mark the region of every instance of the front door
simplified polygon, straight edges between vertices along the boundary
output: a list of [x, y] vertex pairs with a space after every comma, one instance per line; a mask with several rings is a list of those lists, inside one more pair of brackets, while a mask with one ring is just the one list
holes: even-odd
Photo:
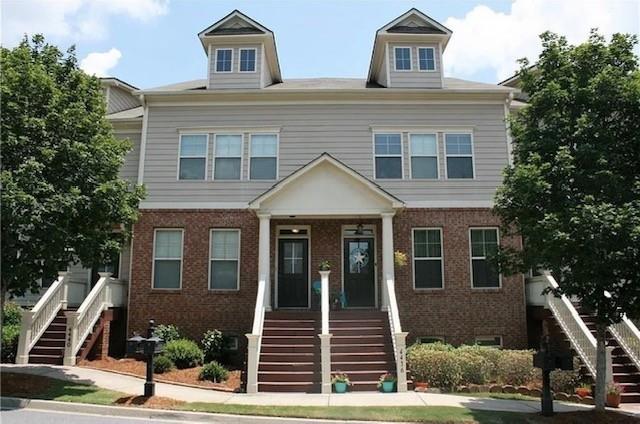
[[347, 307], [366, 307], [371, 308], [375, 307], [375, 257], [374, 242], [373, 238], [346, 238], [344, 241], [344, 289]]
[[308, 239], [278, 239], [278, 308], [307, 308], [309, 299], [308, 248]]

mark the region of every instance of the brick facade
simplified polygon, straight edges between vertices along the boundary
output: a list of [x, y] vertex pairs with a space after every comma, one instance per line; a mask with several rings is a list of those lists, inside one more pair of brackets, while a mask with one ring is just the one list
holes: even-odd
[[[252, 212], [237, 210], [143, 210], [134, 230], [131, 283], [129, 301], [128, 335], [133, 331], [143, 332], [150, 317], [160, 324], [176, 324], [190, 337], [199, 339], [206, 330], [214, 328], [239, 336], [240, 348], [244, 349], [245, 341], [243, 335], [251, 330], [257, 285], [258, 261], [258, 219]], [[501, 289], [471, 289], [469, 246], [469, 228], [477, 226], [498, 226], [499, 220], [487, 209], [408, 209], [400, 212], [394, 219], [394, 250], [401, 250], [411, 256], [411, 230], [415, 227], [441, 227], [443, 231], [444, 290], [417, 291], [413, 289], [412, 264], [396, 269], [396, 291], [403, 330], [409, 331], [409, 343], [419, 336], [443, 336], [452, 344], [472, 343], [476, 336], [502, 335], [505, 347], [526, 348], [527, 338], [524, 281], [521, 275], [503, 277]], [[380, 284], [382, 271], [381, 250], [381, 221], [377, 219], [308, 219], [271, 220], [271, 257], [272, 289], [275, 284], [276, 225], [311, 225], [311, 281], [318, 280], [317, 266], [323, 259], [331, 262], [330, 288], [332, 292], [341, 290], [342, 225], [373, 224], [376, 228], [376, 256], [378, 280], [378, 303], [381, 299]], [[208, 290], [209, 230], [213, 228], [240, 228], [241, 234], [240, 289], [236, 292], [216, 292]], [[153, 290], [151, 284], [154, 228], [184, 228], [182, 290]], [[501, 243], [518, 244], [518, 239], [505, 239]], [[271, 297], [275, 305], [274, 289]]]

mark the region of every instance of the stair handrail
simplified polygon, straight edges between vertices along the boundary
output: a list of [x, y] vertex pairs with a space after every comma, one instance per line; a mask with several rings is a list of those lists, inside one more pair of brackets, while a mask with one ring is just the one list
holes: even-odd
[[393, 277], [387, 277], [384, 285], [386, 292], [388, 304], [387, 310], [389, 321], [393, 346], [394, 356], [396, 364], [397, 388], [398, 393], [407, 391], [406, 366], [406, 337], [408, 333], [402, 331], [400, 320], [399, 313], [395, 291], [395, 282]]
[[58, 272], [58, 277], [46, 291], [30, 311], [26, 311], [22, 313], [21, 329], [16, 360], [16, 364], [27, 364], [30, 351], [44, 333], [56, 316], [59, 310], [66, 308], [67, 298], [68, 295], [67, 272]]
[[76, 360], [76, 356], [82, 345], [105, 309], [108, 309], [112, 304], [110, 283], [112, 282], [111, 273], [99, 273], [100, 278], [78, 309], [77, 311], [67, 311], [67, 336], [63, 363], [66, 365], [75, 365]]
[[267, 285], [267, 280], [266, 276], [260, 276], [258, 283], [258, 287], [254, 312], [254, 316], [252, 332], [246, 335], [248, 342], [247, 369], [247, 393], [257, 393], [257, 385], [258, 369], [265, 312], [267, 307], [266, 303], [267, 299], [266, 295]]
[[637, 368], [640, 369], [640, 331], [634, 323], [624, 314], [621, 322], [609, 326], [609, 330], [610, 332], [618, 342], [622, 348], [632, 361]]
[[[593, 377], [596, 374], [597, 341], [582, 319], [574, 305], [566, 295], [562, 295], [558, 297], [552, 292], [548, 292], [545, 297], [547, 305], [560, 325], [563, 331], [568, 338], [572, 347], [578, 354]], [[545, 272], [544, 276], [549, 286], [553, 289], [559, 288], [558, 284], [551, 274]]]

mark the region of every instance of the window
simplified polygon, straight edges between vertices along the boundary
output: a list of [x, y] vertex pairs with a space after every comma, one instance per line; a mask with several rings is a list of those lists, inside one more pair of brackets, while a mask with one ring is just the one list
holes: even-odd
[[458, 178], [462, 179], [469, 178], [474, 178], [473, 165], [473, 150], [471, 134], [445, 134], [445, 146], [447, 173], [447, 178]]
[[154, 253], [153, 276], [153, 288], [158, 289], [181, 289], [181, 283], [182, 254], [183, 236], [183, 230], [179, 229], [167, 229], [165, 230], [156, 230], [154, 234]]
[[250, 179], [255, 180], [275, 180], [277, 177], [277, 161], [278, 139], [277, 134], [252, 134], [250, 148]]
[[419, 69], [422, 71], [435, 71], [435, 61], [434, 48], [418, 48], [419, 62]]
[[240, 49], [240, 72], [255, 72], [256, 68], [256, 49]]
[[211, 230], [209, 286], [210, 290], [239, 290], [239, 285], [238, 274], [239, 266], [240, 230]]
[[178, 177], [181, 180], [204, 180], [206, 177], [206, 169], [208, 138], [207, 134], [193, 134], [187, 135], [185, 134], [180, 136], [179, 168]]
[[216, 49], [216, 66], [215, 68], [216, 72], [232, 72], [232, 67], [233, 49]]
[[472, 272], [472, 280], [474, 288], [496, 288], [500, 287], [500, 277], [494, 265], [489, 261], [489, 257], [493, 255], [497, 252], [498, 244], [498, 230], [494, 228], [489, 229], [471, 229], [470, 233]]
[[441, 229], [413, 229], [413, 236], [414, 289], [439, 289], [443, 288], [443, 269], [442, 246], [442, 240]]
[[242, 145], [242, 135], [226, 135], [218, 134], [215, 136], [214, 169], [214, 180], [241, 180]]
[[239, 348], [239, 343], [238, 336], [225, 336], [226, 342], [226, 346], [229, 351], [237, 351]]
[[410, 134], [410, 141], [411, 163], [411, 178], [416, 179], [438, 179], [438, 171], [437, 134]]
[[416, 339], [416, 342], [422, 344], [443, 343], [445, 342], [445, 338], [442, 336], [421, 336]]
[[498, 348], [502, 347], [502, 337], [500, 336], [477, 336], [475, 339], [475, 344], [481, 346], [494, 347]]
[[400, 179], [403, 177], [402, 166], [402, 138], [401, 134], [375, 134], [374, 140], [375, 158], [375, 178], [382, 179]]
[[400, 71], [411, 70], [411, 47], [394, 47], [395, 57], [395, 70]]

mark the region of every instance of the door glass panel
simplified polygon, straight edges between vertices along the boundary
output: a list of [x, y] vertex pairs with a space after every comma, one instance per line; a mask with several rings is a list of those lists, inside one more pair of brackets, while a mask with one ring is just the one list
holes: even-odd
[[353, 241], [349, 243], [349, 269], [350, 273], [355, 274], [368, 273], [369, 269], [368, 264], [370, 259], [369, 256], [369, 242], [364, 242]]
[[297, 242], [285, 242], [284, 245], [284, 270], [283, 270], [285, 274], [299, 274], [303, 273], [303, 260], [302, 251], [303, 251], [301, 243]]

